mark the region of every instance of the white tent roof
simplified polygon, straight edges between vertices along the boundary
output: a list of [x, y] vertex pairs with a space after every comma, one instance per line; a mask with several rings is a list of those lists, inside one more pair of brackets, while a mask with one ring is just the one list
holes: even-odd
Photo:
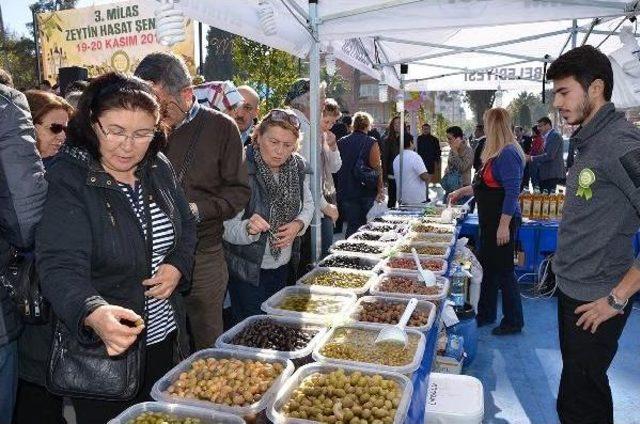
[[[572, 19], [578, 19], [577, 45], [581, 44], [595, 17], [602, 19], [589, 34], [588, 44], [598, 45], [628, 15], [635, 15], [639, 1], [556, 0], [318, 0], [319, 24], [317, 38], [324, 51], [333, 50], [335, 56], [375, 78], [380, 78], [380, 67], [384, 68], [388, 83], [397, 88], [399, 84], [399, 62], [411, 63], [405, 86], [407, 90], [448, 90], [532, 88], [540, 88], [544, 61], [550, 61], [571, 47]], [[304, 0], [269, 0], [275, 11], [277, 34], [267, 37], [262, 29], [258, 12], [260, 0], [181, 0], [179, 4], [186, 14], [205, 23], [249, 38], [301, 57], [307, 57], [314, 41], [308, 27], [308, 2]], [[601, 48], [606, 54], [620, 46], [616, 36], [610, 36]]]

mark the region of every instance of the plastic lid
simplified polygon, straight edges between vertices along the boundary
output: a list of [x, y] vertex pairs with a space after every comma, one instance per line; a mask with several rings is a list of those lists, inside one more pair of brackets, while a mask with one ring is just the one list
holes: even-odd
[[196, 408], [184, 405], [160, 402], [144, 402], [132, 406], [128, 408], [116, 417], [107, 422], [110, 424], [125, 424], [136, 418], [146, 412], [150, 412], [167, 413], [182, 418], [198, 418], [201, 424], [243, 424], [246, 422], [239, 416], [202, 408]]
[[429, 379], [429, 384], [425, 406], [425, 423], [470, 424], [480, 424], [484, 416], [484, 399], [482, 383], [477, 378], [464, 375], [459, 375], [431, 373]]

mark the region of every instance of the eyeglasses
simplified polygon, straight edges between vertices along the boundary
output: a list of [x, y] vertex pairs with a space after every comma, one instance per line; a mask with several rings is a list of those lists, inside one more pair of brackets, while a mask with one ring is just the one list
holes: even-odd
[[[59, 134], [64, 131], [66, 133], [67, 133], [68, 127], [65, 125], [57, 123], [52, 123], [48, 128], [52, 133], [56, 135]], [[39, 123], [39, 125], [43, 125], [41, 124]]]
[[299, 130], [301, 125], [300, 121], [296, 115], [292, 112], [282, 109], [272, 109], [266, 117], [266, 118], [276, 122], [282, 122], [287, 123]]
[[126, 133], [123, 129], [111, 130], [105, 130], [99, 120], [96, 120], [98, 126], [105, 136], [108, 141], [115, 144], [120, 144], [124, 143], [127, 139], [131, 139], [134, 144], [145, 144], [151, 142], [155, 136], [155, 130], [140, 130], [131, 134]]

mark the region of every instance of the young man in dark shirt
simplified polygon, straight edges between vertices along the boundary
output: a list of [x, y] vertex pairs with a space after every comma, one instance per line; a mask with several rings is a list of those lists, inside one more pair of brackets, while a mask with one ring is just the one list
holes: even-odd
[[[422, 134], [417, 139], [417, 152], [423, 160], [429, 175], [434, 175], [439, 164], [441, 157], [440, 141], [435, 136], [431, 134], [431, 127], [428, 123], [422, 124]], [[427, 184], [427, 201], [429, 201], [428, 188]]]

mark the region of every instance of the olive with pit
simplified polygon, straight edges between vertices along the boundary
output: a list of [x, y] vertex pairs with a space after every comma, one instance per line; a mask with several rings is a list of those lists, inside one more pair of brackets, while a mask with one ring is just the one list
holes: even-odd
[[178, 417], [178, 415], [161, 412], [144, 412], [135, 418], [127, 421], [127, 424], [201, 424], [202, 422], [199, 418], [187, 417]]
[[363, 242], [345, 242], [337, 245], [334, 249], [338, 251], [354, 252], [358, 253], [373, 254], [380, 254], [384, 252], [384, 247], [365, 243]]

